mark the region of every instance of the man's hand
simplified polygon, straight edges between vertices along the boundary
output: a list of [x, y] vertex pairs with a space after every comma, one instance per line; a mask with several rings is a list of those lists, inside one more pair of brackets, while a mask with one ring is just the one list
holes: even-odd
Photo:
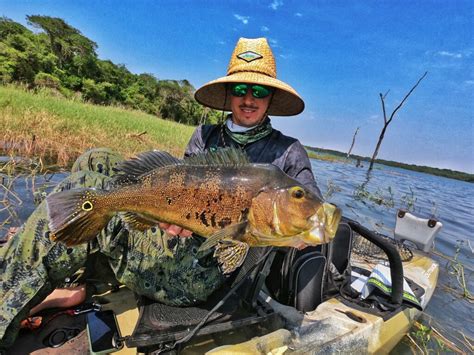
[[192, 236], [192, 232], [188, 230], [182, 228], [176, 225], [172, 225], [167, 223], [159, 223], [159, 227], [168, 234], [173, 236], [188, 237]]

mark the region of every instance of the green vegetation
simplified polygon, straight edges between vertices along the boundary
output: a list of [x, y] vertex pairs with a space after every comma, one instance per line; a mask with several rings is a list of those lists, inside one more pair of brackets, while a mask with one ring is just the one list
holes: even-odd
[[[406, 169], [444, 177], [470, 182], [474, 182], [474, 174], [467, 173], [448, 169], [442, 169], [425, 166], [420, 166], [413, 164], [408, 164], [392, 161], [380, 159], [376, 159], [375, 162], [379, 164]], [[309, 156], [312, 158], [331, 161], [347, 161], [346, 153], [333, 150], [312, 147], [306, 146]], [[367, 157], [351, 154], [351, 160], [370, 162], [370, 157]]]
[[67, 24], [63, 19], [46, 16], [35, 16], [27, 16], [28, 24], [40, 31], [36, 34], [22, 25], [4, 17], [0, 19], [0, 84], [20, 83], [31, 89], [48, 88], [58, 95], [87, 102], [104, 105], [118, 105], [146, 112], [153, 115], [185, 124], [196, 125], [200, 123], [215, 123], [220, 116], [219, 112], [202, 106], [193, 99], [194, 87], [186, 80], [159, 80], [150, 74], [132, 74], [125, 66], [115, 64], [108, 60], [99, 59], [96, 52], [97, 44], [81, 34], [79, 30]]
[[2, 136], [0, 146], [7, 155], [19, 155], [26, 158], [39, 157], [49, 162], [63, 167], [71, 165], [77, 157], [89, 148], [107, 146], [127, 156], [143, 151], [154, 149], [162, 149], [177, 155], [181, 155], [195, 127], [161, 119], [145, 113], [116, 107], [106, 107], [78, 102], [52, 95], [50, 91], [43, 89], [35, 94], [17, 87], [0, 86], [0, 129]]
[[[118, 65], [108, 60], [99, 59], [96, 52], [97, 44], [61, 19], [47, 16], [27, 15], [28, 25], [40, 31], [34, 32], [24, 26], [5, 17], [0, 18], [0, 85], [17, 84], [41, 94], [36, 98], [17, 92], [13, 94], [12, 88], [6, 88], [2, 93], [10, 92], [9, 98], [2, 98], [0, 110], [9, 116], [10, 122], [1, 122], [8, 135], [3, 144], [12, 139], [23, 146], [31, 146], [31, 141], [60, 139], [57, 143], [64, 142], [66, 131], [77, 136], [67, 138], [73, 141], [67, 148], [71, 153], [86, 147], [109, 145], [113, 147], [117, 146], [127, 154], [151, 147], [181, 152], [183, 147], [182, 137], [177, 137], [175, 142], [168, 141], [170, 135], [181, 134], [188, 138], [191, 127], [172, 131], [171, 127], [159, 122], [152, 123], [153, 117], [134, 112], [115, 109], [101, 111], [99, 107], [90, 105], [82, 106], [76, 103], [66, 103], [50, 96], [64, 97], [75, 101], [103, 105], [111, 105], [145, 112], [153, 116], [190, 125], [205, 123], [216, 123], [220, 116], [219, 112], [199, 105], [193, 98], [195, 88], [186, 80], [159, 80], [151, 74], [133, 74], [123, 65]], [[406, 164], [378, 159], [377, 163], [466, 181], [474, 183], [474, 175], [451, 170]], [[346, 154], [331, 150], [307, 147], [310, 158], [331, 161], [346, 161]], [[59, 128], [58, 136], [39, 128], [39, 121], [49, 122], [51, 127]], [[62, 164], [69, 161], [69, 157], [60, 157], [68, 154], [58, 151], [47, 154], [52, 157], [59, 155], [56, 160]], [[107, 127], [107, 135], [101, 133], [100, 138], [93, 129]], [[11, 120], [19, 114], [24, 116], [19, 125]], [[368, 162], [370, 158], [352, 155], [353, 159]], [[17, 138], [12, 134], [20, 128], [22, 133]], [[124, 130], [134, 139], [124, 139]], [[28, 154], [28, 149], [17, 149], [16, 151]], [[28, 114], [27, 107], [33, 111]], [[81, 145], [76, 142], [82, 140]]]

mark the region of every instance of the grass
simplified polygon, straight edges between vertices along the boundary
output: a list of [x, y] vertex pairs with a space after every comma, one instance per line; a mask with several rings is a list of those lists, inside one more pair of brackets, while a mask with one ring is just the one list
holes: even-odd
[[6, 155], [18, 155], [24, 157], [40, 157], [61, 167], [69, 167], [78, 156], [88, 149], [98, 147], [109, 147], [128, 157], [140, 152], [155, 149], [165, 150], [176, 156], [182, 155], [185, 147], [195, 128], [136, 111], [128, 110], [116, 107], [92, 105], [57, 97], [47, 92], [32, 93], [17, 87], [5, 86], [0, 86], [0, 130], [2, 134], [0, 145]]
[[443, 330], [431, 317], [427, 316], [422, 320], [416, 321], [407, 337], [408, 341], [404, 338], [404, 342], [413, 350], [413, 353], [430, 354], [428, 353], [442, 354], [446, 353], [459, 354], [473, 353], [474, 348], [472, 344], [472, 340], [461, 332], [457, 331], [449, 331]]
[[349, 160], [345, 158], [340, 156], [329, 154], [324, 153], [320, 153], [307, 149], [307, 151], [309, 158], [314, 159], [332, 162], [346, 162]]

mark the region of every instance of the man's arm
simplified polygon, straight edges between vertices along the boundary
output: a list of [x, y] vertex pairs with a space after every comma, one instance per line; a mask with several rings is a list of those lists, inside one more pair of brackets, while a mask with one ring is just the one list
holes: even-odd
[[205, 151], [205, 143], [203, 142], [202, 133], [202, 125], [201, 125], [196, 128], [196, 129], [190, 139], [190, 140], [186, 146], [184, 156], [187, 157], [195, 155]]
[[299, 141], [297, 141], [288, 148], [287, 155], [285, 162], [284, 169], [285, 173], [301, 182], [306, 187], [315, 194], [322, 199], [322, 195], [313, 174], [310, 161], [307, 152]]

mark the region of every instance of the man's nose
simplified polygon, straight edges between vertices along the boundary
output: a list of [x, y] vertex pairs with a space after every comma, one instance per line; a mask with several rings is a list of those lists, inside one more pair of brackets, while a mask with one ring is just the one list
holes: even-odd
[[252, 90], [250, 89], [248, 89], [246, 94], [243, 98], [245, 104], [250, 103], [254, 103], [255, 101], [255, 99], [252, 94]]

